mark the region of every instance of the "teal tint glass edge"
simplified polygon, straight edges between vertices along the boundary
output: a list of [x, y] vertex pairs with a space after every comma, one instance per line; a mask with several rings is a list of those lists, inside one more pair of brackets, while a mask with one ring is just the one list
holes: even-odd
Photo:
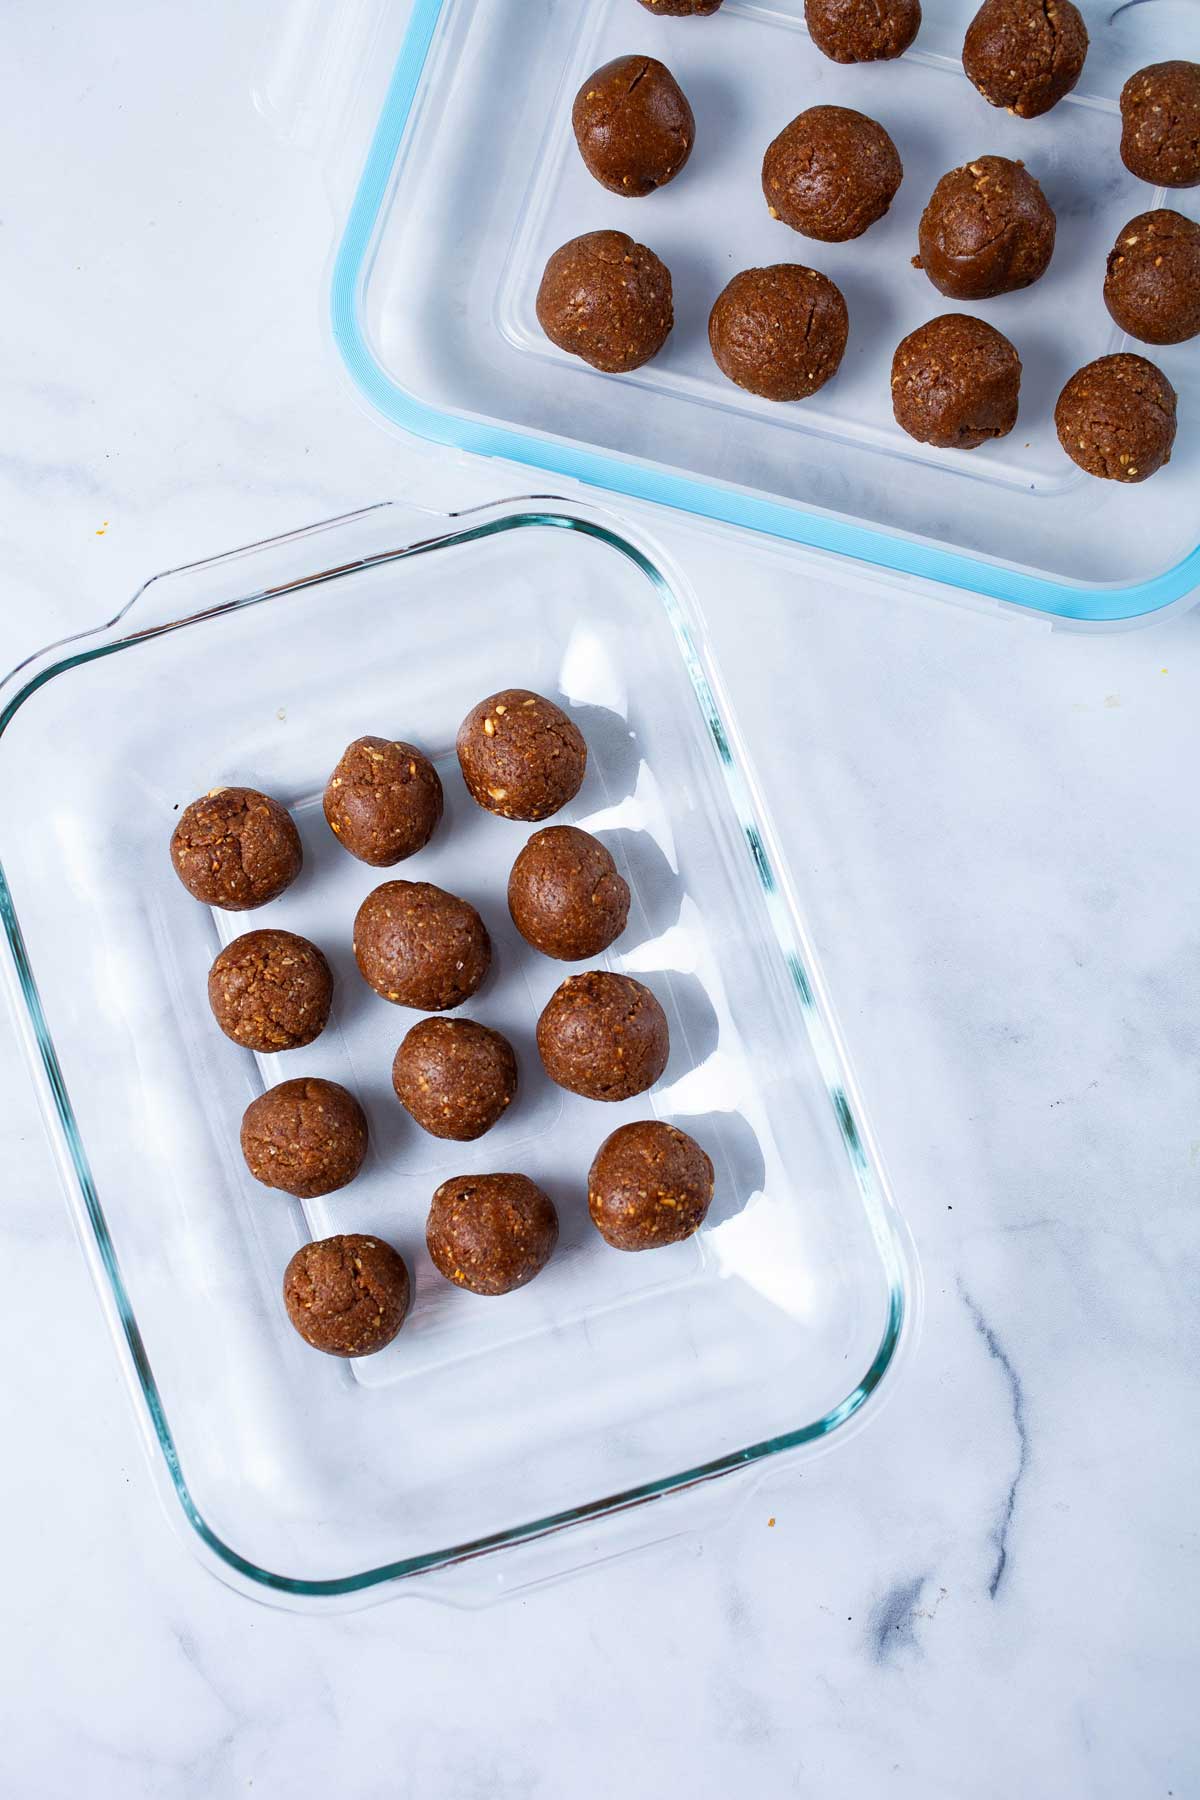
[[573, 530], [607, 545], [634, 563], [649, 580], [671, 623], [757, 873], [784, 961], [827, 1091], [889, 1285], [884, 1328], [870, 1365], [843, 1399], [817, 1420], [679, 1472], [465, 1542], [333, 1578], [292, 1577], [263, 1567], [225, 1542], [207, 1521], [192, 1495], [119, 1262], [45, 1012], [4, 868], [0, 862], [0, 920], [68, 1162], [127, 1352], [173, 1492], [195, 1537], [223, 1568], [259, 1589], [283, 1596], [319, 1599], [346, 1597], [556, 1535], [574, 1525], [600, 1521], [827, 1438], [860, 1412], [894, 1362], [910, 1313], [903, 1255], [891, 1209], [878, 1184], [844, 1084], [842, 1065], [804, 966], [794, 922], [760, 829], [749, 785], [735, 758], [688, 621], [668, 580], [649, 557], [630, 542], [605, 527], [566, 513], [527, 510], [445, 534], [278, 588], [251, 593], [213, 609], [78, 650], [37, 671], [0, 711], [0, 737], [34, 692], [61, 674], [188, 626], [339, 578], [365, 567], [403, 560], [527, 527]]
[[1116, 623], [1148, 616], [1185, 597], [1200, 584], [1200, 545], [1177, 565], [1146, 582], [1111, 588], [1074, 586], [714, 484], [633, 463], [572, 443], [534, 436], [489, 423], [439, 411], [420, 402], [390, 378], [369, 349], [362, 326], [362, 297], [369, 259], [391, 177], [431, 45], [447, 0], [413, 0], [411, 17], [335, 259], [331, 284], [331, 323], [335, 343], [355, 385], [383, 416], [419, 437], [478, 455], [500, 457], [642, 500], [649, 501], [1064, 619], [1090, 623]]

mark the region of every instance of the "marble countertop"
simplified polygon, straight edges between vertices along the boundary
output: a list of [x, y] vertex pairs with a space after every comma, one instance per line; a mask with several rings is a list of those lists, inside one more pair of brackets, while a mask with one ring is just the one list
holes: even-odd
[[[335, 1617], [272, 1612], [222, 1588], [185, 1553], [160, 1511], [15, 1042], [0, 1027], [0, 1239], [9, 1276], [0, 1315], [6, 1554], [0, 1788], [8, 1795], [172, 1800], [324, 1790], [347, 1800], [411, 1793], [451, 1800], [718, 1794], [1161, 1800], [1197, 1792], [1197, 1292], [1200, 1288], [1200, 839], [1194, 802], [1200, 611], [1115, 636], [1069, 634], [898, 591], [842, 568], [815, 575], [782, 550], [747, 585], [733, 547], [663, 518], [651, 527], [694, 579], [800, 888], [926, 1282], [920, 1343], [877, 1417], [821, 1457], [775, 1472], [724, 1522], [679, 1500], [681, 1533], [669, 1544], [474, 1611], [409, 1599]], [[253, 8], [59, 4], [10, 16], [5, 107], [3, 558], [0, 664], [110, 614], [152, 571], [394, 494], [448, 508], [513, 490], [511, 476], [387, 437], [350, 397], [323, 336], [320, 300], [334, 221], [315, 164], [276, 139], [248, 103], [265, 18]]]

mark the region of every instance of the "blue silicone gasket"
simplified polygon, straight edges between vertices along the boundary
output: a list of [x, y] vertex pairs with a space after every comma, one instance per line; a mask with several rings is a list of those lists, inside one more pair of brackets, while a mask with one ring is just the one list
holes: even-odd
[[1140, 619], [1175, 604], [1200, 586], [1200, 544], [1172, 568], [1146, 581], [1122, 586], [1094, 587], [1058, 582], [1017, 569], [713, 483], [638, 464], [572, 442], [541, 437], [441, 411], [422, 403], [392, 380], [370, 350], [362, 324], [362, 300], [372, 247], [430, 48], [447, 0], [413, 0], [412, 13], [335, 259], [331, 287], [331, 323], [335, 343], [355, 384], [379, 413], [416, 436], [472, 453], [503, 458], [641, 500], [646, 500], [1038, 612], [1051, 618], [1099, 624]]

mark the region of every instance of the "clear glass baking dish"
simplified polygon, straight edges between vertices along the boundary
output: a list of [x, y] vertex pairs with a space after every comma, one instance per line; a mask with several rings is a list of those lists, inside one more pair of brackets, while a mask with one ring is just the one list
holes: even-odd
[[[414, 1586], [475, 1599], [670, 1530], [651, 1500], [825, 1441], [860, 1414], [911, 1335], [917, 1280], [806, 935], [691, 595], [656, 552], [587, 510], [537, 499], [444, 519], [389, 505], [154, 578], [112, 624], [35, 656], [0, 685], [0, 892], [6, 980], [71, 1201], [170, 1510], [212, 1569], [256, 1596], [293, 1604], [345, 1602]], [[630, 929], [605, 960], [651, 984], [673, 1021], [673, 1059], [654, 1093], [626, 1106], [597, 1107], [551, 1087], [531, 1045], [536, 1012], [565, 971], [523, 948], [503, 905], [507, 868], [529, 828], [486, 817], [468, 801], [452, 757], [456, 722], [480, 695], [514, 682], [561, 696], [592, 749], [587, 782], [567, 814], [608, 841], [635, 891]], [[434, 754], [446, 779], [447, 820], [429, 848], [403, 869], [468, 894], [493, 932], [496, 969], [468, 1011], [512, 1035], [521, 1063], [521, 1098], [494, 1132], [473, 1146], [439, 1145], [409, 1123], [390, 1092], [390, 1056], [413, 1015], [379, 1001], [357, 977], [348, 945], [357, 899], [381, 877], [343, 854], [324, 824], [318, 796], [344, 742], [364, 731], [404, 733]], [[649, 1112], [689, 1124], [715, 1157], [719, 1194], [700, 1238], [664, 1252], [623, 1257], [602, 1245], [586, 1220], [585, 1171], [599, 1140], [623, 1118]], [[501, 1302], [459, 1293], [434, 1274], [422, 1244], [431, 1190], [449, 1174], [488, 1167], [525, 1169], [556, 1197], [562, 1247], [538, 1282]], [[180, 805], [222, 781], [258, 784], [292, 807], [306, 844], [305, 871], [287, 895], [252, 918], [215, 915], [188, 898], [170, 868], [166, 845]], [[283, 1265], [307, 1235], [375, 1229], [402, 1249], [416, 1278], [413, 1316], [381, 1356], [348, 1366], [312, 1353], [289, 1328], [279, 1295]], [[220, 941], [254, 923], [294, 927], [323, 944], [338, 980], [332, 1024], [311, 1048], [260, 1061], [223, 1038], [207, 1011], [205, 974]], [[242, 1109], [265, 1084], [308, 1071], [342, 1079], [363, 1098], [373, 1134], [366, 1170], [346, 1191], [302, 1207], [253, 1183], [237, 1150]]]
[[[1172, 465], [1146, 484], [1123, 488], [1087, 477], [1062, 454], [1051, 423], [1055, 396], [1075, 367], [1123, 343], [1101, 300], [1105, 258], [1122, 224], [1165, 198], [1132, 178], [1119, 162], [1117, 99], [1124, 78], [1146, 60], [1196, 55], [1195, 0], [1124, 5], [1082, 0], [1092, 46], [1079, 88], [1043, 119], [1022, 121], [986, 105], [963, 75], [959, 51], [977, 0], [929, 0], [917, 46], [897, 62], [839, 68], [819, 54], [803, 30], [803, 0], [731, 0], [705, 21], [657, 18], [631, 0], [547, 0], [536, 6], [477, 0], [310, 0], [261, 102], [285, 122], [310, 115], [354, 71], [353, 101], [338, 114], [337, 142], [370, 143], [348, 200], [332, 275], [333, 338], [358, 389], [384, 418], [430, 439], [520, 462], [1064, 618], [1096, 622], [1142, 617], [1193, 593], [1200, 582], [1200, 341], [1151, 351], [1180, 392], [1180, 431]], [[1058, 212], [1058, 246], [1048, 274], [1030, 290], [966, 309], [1012, 336], [1024, 360], [1022, 411], [1011, 436], [968, 455], [917, 445], [891, 418], [888, 370], [898, 339], [948, 305], [911, 264], [921, 209], [942, 172], [986, 151], [1025, 159]], [[838, 377], [808, 402], [778, 407], [732, 388], [713, 365], [705, 333], [709, 306], [734, 270], [785, 259], [812, 261], [844, 287], [851, 316], [850, 346]], [[662, 355], [630, 377], [603, 376], [552, 348], [538, 328], [532, 302], [548, 252], [581, 230], [624, 228], [654, 247], [674, 270], [677, 325]], [[764, 146], [802, 106], [833, 100], [881, 118], [896, 139], [907, 173], [890, 214], [857, 242], [829, 246], [804, 240], [768, 218], [758, 179]], [[683, 175], [659, 193], [634, 203], [603, 191], [584, 170], [570, 131], [570, 99], [589, 69], [619, 52], [652, 52], [670, 64], [695, 104], [698, 145]], [[1186, 192], [1165, 202], [1190, 210]]]

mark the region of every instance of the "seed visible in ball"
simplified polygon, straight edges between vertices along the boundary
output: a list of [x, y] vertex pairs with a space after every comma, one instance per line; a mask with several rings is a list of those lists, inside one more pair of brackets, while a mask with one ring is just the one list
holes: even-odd
[[417, 747], [404, 741], [365, 735], [349, 745], [334, 769], [322, 797], [326, 821], [344, 848], [360, 860], [376, 867], [390, 866], [415, 854], [427, 844], [441, 818], [443, 807], [442, 785], [433, 764]]
[[569, 978], [560, 985], [543, 1010], [537, 1025], [537, 1045], [546, 1071], [557, 1084], [586, 1098], [603, 1101], [623, 1101], [650, 1088], [660, 1077], [669, 1061], [669, 1025], [660, 1003], [647, 987], [630, 977], [605, 971], [591, 971]]
[[502, 1117], [517, 1093], [518, 1073], [513, 1049], [505, 1037], [473, 1020], [442, 1018], [423, 1019], [411, 1028], [395, 1054], [392, 1076], [396, 1096], [417, 1124], [435, 1137], [458, 1141], [472, 1141], [482, 1136]]
[[268, 1054], [302, 1047], [314, 1041], [328, 1023], [333, 987], [329, 964], [320, 949], [305, 938], [283, 930], [263, 929], [245, 933], [226, 946], [215, 959], [208, 977], [208, 998], [217, 1024], [232, 1041], [257, 1053]]
[[539, 821], [561, 810], [578, 792], [586, 773], [587, 747], [581, 733], [564, 711], [551, 700], [523, 688], [504, 689], [475, 705], [457, 730], [457, 753], [464, 781], [474, 800], [485, 810], [508, 819]]
[[529, 1283], [547, 1265], [558, 1239], [557, 1212], [547, 1195], [526, 1177], [517, 1173], [456, 1177], [442, 1184], [434, 1195], [427, 1221], [426, 1243], [432, 1261], [446, 1279], [479, 1295], [502, 1296]]
[[291, 1257], [284, 1275], [283, 1295], [290, 1322], [307, 1344], [323, 1353], [346, 1358], [375, 1354], [387, 1346], [400, 1331], [410, 1306], [411, 1289], [407, 1267], [398, 1253], [383, 1240], [362, 1234], [345, 1234], [305, 1244]]
[[262, 1093], [245, 1111], [240, 1132], [241, 1149], [251, 1176], [265, 1185], [303, 1199], [315, 1198], [343, 1188], [357, 1176], [367, 1153], [368, 1123], [359, 1102], [342, 1085], [320, 1078], [288, 1080]]
[[219, 788], [187, 805], [176, 825], [170, 843], [171, 861], [182, 884], [200, 902], [228, 911], [252, 910], [277, 898], [294, 881], [302, 866], [303, 854], [297, 829], [285, 808], [264, 793], [244, 787]]
[[470, 998], [485, 978], [491, 961], [490, 938], [477, 910], [466, 901], [430, 883], [397, 881], [383, 883], [364, 898], [355, 919], [352, 944], [361, 975], [378, 994], [392, 1003], [430, 1012], [450, 1010]]
[[622, 1126], [605, 1140], [592, 1163], [588, 1180], [589, 1212], [593, 1223], [612, 1248], [638, 1252], [679, 1242], [693, 1235], [704, 1221], [714, 1194], [714, 1169], [710, 1158], [695, 1140], [675, 1127], [659, 1121], [641, 1120]]

